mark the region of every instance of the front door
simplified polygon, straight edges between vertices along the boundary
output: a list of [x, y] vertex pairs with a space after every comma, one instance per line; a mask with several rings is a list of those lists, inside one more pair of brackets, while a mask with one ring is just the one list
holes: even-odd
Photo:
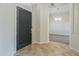
[[32, 13], [20, 7], [17, 7], [17, 50], [22, 48], [30, 44], [31, 44], [32, 40], [31, 39], [31, 35], [32, 21]]

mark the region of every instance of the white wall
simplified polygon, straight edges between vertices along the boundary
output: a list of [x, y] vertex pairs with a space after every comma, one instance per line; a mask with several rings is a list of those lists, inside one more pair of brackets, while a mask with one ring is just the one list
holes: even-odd
[[[49, 34], [53, 34], [64, 35], [69, 35], [69, 13], [68, 12], [64, 12], [64, 13], [55, 14], [54, 12], [54, 14], [50, 14], [49, 25]], [[55, 21], [55, 17], [59, 17], [63, 19], [60, 21]]]
[[76, 4], [71, 4], [70, 13], [70, 17], [71, 25], [70, 23], [71, 29], [70, 42], [70, 47], [75, 50], [79, 52], [79, 4], [78, 3]]
[[[16, 51], [16, 8], [17, 4], [10, 4], [8, 3], [4, 4], [6, 3], [2, 4], [4, 3], [0, 4], [0, 56], [3, 55], [3, 56], [14, 55]], [[24, 8], [27, 10], [31, 11], [32, 8], [31, 7], [27, 8], [25, 4], [25, 7], [23, 4], [22, 6], [20, 5], [22, 4], [18, 5]]]
[[35, 43], [45, 43], [49, 42], [49, 34], [48, 36], [49, 32], [48, 33], [49, 29], [48, 27], [50, 26], [48, 26], [49, 22], [49, 17], [48, 4], [42, 4], [38, 3], [40, 4], [33, 4], [32, 11], [32, 42]]
[[37, 4], [33, 4], [32, 7], [32, 43], [35, 43], [40, 42], [40, 17], [39, 6]]
[[0, 4], [0, 55], [13, 55], [15, 53], [16, 49], [16, 12], [15, 14], [16, 10], [15, 4]]
[[43, 43], [48, 43], [49, 41], [49, 34], [48, 36], [49, 32], [49, 9], [48, 4], [40, 4], [40, 42]]

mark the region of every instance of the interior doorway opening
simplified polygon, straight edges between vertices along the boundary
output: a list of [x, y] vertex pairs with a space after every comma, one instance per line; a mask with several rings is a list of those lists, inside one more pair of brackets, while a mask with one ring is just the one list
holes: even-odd
[[55, 4], [50, 4], [49, 11], [49, 39], [52, 43], [52, 40], [54, 42], [63, 43], [67, 45], [69, 45], [70, 29], [70, 25], [69, 27], [70, 24], [70, 20], [69, 22], [70, 18], [69, 20], [70, 14], [70, 4], [66, 3], [53, 3]]

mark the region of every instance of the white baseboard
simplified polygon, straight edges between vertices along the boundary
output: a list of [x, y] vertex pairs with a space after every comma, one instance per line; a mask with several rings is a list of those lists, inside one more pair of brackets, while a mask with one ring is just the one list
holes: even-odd
[[32, 44], [36, 43], [40, 43], [36, 41], [35, 41], [33, 42], [32, 43]]
[[32, 42], [32, 44], [37, 43], [38, 44], [49, 43], [49, 41], [47, 42]]
[[78, 50], [73, 48], [70, 46], [70, 50], [71, 49], [79, 53], [79, 51]]
[[40, 44], [47, 43], [49, 43], [49, 41], [45, 42], [40, 42]]

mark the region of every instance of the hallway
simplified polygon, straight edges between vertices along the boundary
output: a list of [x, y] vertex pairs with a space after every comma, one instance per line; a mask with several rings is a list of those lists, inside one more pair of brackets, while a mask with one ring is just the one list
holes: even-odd
[[[53, 3], [55, 4], [47, 3], [39, 3], [35, 4], [29, 3], [10, 3], [12, 4], [7, 3], [3, 3], [1, 4], [0, 5], [0, 35], [1, 35], [0, 38], [0, 56], [15, 56], [13, 55], [22, 56], [79, 56], [79, 52], [78, 54], [79, 48], [79, 15], [78, 17], [79, 13], [79, 4], [69, 3], [68, 3], [70, 7], [68, 8], [69, 7], [64, 4], [60, 4], [56, 3], [58, 4]], [[61, 8], [57, 7], [56, 6], [56, 5], [59, 6], [65, 6], [64, 8], [62, 7]], [[53, 9], [54, 5], [57, 8], [55, 9]], [[50, 40], [50, 35], [50, 34], [54, 35], [53, 36], [52, 35]], [[49, 7], [51, 10], [51, 12], [49, 12]], [[69, 10], [69, 12], [66, 12], [64, 11], [68, 10], [67, 11]], [[60, 12], [61, 11], [62, 15], [59, 14]], [[18, 10], [17, 7], [20, 7]], [[64, 12], [66, 13], [63, 14], [62, 12]], [[57, 11], [58, 9], [59, 11], [58, 13]], [[71, 50], [74, 49], [75, 51]], [[49, 18], [50, 16], [50, 20]], [[50, 29], [49, 27], [50, 25]], [[56, 12], [56, 15], [55, 13]], [[51, 13], [53, 14], [50, 14]], [[68, 23], [69, 22], [71, 23]], [[57, 26], [54, 26], [55, 25]], [[65, 36], [66, 35], [68, 36]]]
[[79, 56], [79, 53], [70, 49], [67, 45], [55, 42], [48, 42], [50, 43], [39, 44], [35, 43], [31, 45], [25, 47], [17, 51], [16, 55], [19, 56]]

